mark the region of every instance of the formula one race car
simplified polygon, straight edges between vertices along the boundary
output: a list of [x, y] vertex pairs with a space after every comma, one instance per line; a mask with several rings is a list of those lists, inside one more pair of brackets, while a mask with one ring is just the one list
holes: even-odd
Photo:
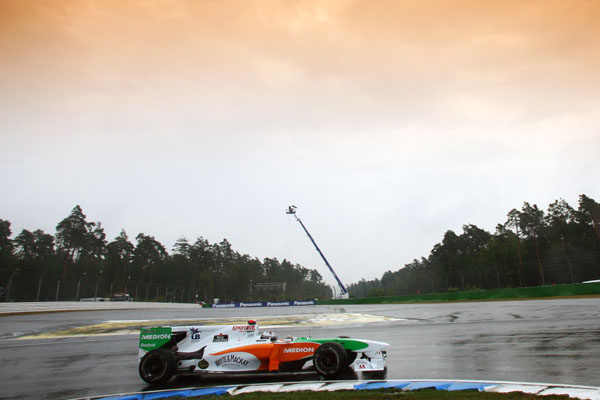
[[139, 350], [139, 374], [144, 381], [151, 384], [161, 384], [167, 382], [174, 374], [189, 373], [234, 373], [297, 372], [302, 371], [306, 362], [311, 361], [316, 371], [326, 379], [337, 378], [348, 366], [355, 371], [384, 371], [385, 367], [387, 343], [344, 337], [329, 339], [316, 339], [308, 337], [278, 339], [272, 332], [259, 333], [258, 327], [254, 321], [248, 321], [248, 325], [163, 327], [142, 328], [140, 333]]

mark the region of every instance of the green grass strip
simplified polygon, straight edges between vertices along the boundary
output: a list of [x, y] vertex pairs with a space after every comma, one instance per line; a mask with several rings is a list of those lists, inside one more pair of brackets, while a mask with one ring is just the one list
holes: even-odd
[[432, 302], [473, 301], [512, 300], [552, 298], [579, 297], [596, 297], [600, 296], [600, 283], [581, 284], [551, 285], [547, 286], [485, 290], [466, 291], [395, 296], [371, 297], [330, 300], [318, 300], [317, 304], [321, 305], [358, 304], [405, 303]]
[[[429, 389], [410, 391], [403, 391], [399, 389], [387, 389], [383, 390], [371, 390], [341, 391], [328, 392], [328, 391], [317, 392], [313, 391], [268, 393], [262, 392], [241, 394], [233, 397], [237, 400], [355, 400], [365, 400], [369, 399], [378, 400], [535, 400], [565, 400], [570, 398], [565, 395], [559, 395], [539, 396], [531, 394], [526, 394], [521, 392], [501, 393], [470, 391], [441, 391]], [[201, 397], [191, 397], [187, 399], [208, 400], [224, 400], [224, 396], [205, 396]]]

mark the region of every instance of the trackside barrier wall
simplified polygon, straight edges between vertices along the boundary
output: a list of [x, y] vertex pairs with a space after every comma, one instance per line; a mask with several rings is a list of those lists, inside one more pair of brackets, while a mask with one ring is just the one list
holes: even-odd
[[360, 390], [397, 389], [405, 391], [424, 389], [432, 389], [448, 391], [473, 390], [498, 393], [521, 392], [542, 396], [547, 395], [564, 395], [577, 399], [600, 400], [600, 387], [594, 387], [532, 383], [483, 381], [417, 380], [388, 380], [386, 381], [341, 381], [289, 383], [259, 384], [192, 389], [183, 389], [115, 395], [107, 397], [93, 397], [85, 399], [110, 400], [146, 400], [163, 399], [173, 397], [197, 397], [215, 395], [233, 396], [246, 393], [265, 392], [275, 393], [297, 391], [317, 391]]
[[565, 296], [600, 295], [600, 283], [583, 283], [579, 284], [574, 284], [517, 288], [512, 288], [489, 290], [435, 293], [415, 295], [370, 297], [329, 300], [318, 300], [317, 304], [321, 305], [334, 304], [365, 304], [388, 303], [413, 302], [450, 301], [463, 301], [509, 299], [532, 298], [560, 297]]
[[205, 307], [218, 308], [235, 308], [242, 307], [240, 308], [249, 307], [271, 307], [294, 306], [300, 306], [315, 305], [317, 300], [304, 300], [302, 301], [284, 301], [262, 302], [244, 302], [224, 303], [220, 303], [208, 305]]

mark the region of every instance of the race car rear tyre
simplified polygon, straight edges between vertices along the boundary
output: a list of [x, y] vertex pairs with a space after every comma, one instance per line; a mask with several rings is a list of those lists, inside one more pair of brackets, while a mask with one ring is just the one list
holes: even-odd
[[334, 342], [328, 342], [320, 345], [314, 353], [313, 363], [318, 373], [325, 378], [328, 379], [336, 378], [348, 365], [346, 351], [341, 344]]
[[153, 385], [157, 385], [165, 383], [174, 375], [177, 367], [177, 356], [171, 351], [163, 348], [159, 348], [146, 353], [140, 362], [139, 367], [139, 373], [141, 378], [146, 382]]

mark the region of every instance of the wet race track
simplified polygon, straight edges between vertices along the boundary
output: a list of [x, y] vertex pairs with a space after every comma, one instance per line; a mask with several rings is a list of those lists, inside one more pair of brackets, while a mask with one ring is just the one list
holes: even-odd
[[[1, 382], [0, 398], [43, 398], [64, 399], [107, 394], [152, 390], [139, 378], [137, 370], [137, 336], [125, 333], [107, 336], [84, 336], [55, 338], [17, 339], [24, 336], [101, 323], [105, 321], [223, 318], [243, 319], [263, 318], [272, 322], [283, 315], [289, 324], [290, 319], [321, 321], [316, 323], [273, 328], [279, 336], [294, 336], [333, 337], [342, 335], [389, 342], [387, 379], [461, 379], [518, 381], [600, 386], [600, 298], [580, 299], [455, 303], [285, 307], [273, 309], [184, 309], [89, 311], [0, 317], [0, 378]], [[300, 376], [288, 374], [265, 374], [258, 376], [220, 376], [207, 378], [179, 377], [170, 382], [166, 388], [212, 385], [319, 379], [318, 374], [304, 373]], [[361, 315], [357, 319], [347, 314]]]

